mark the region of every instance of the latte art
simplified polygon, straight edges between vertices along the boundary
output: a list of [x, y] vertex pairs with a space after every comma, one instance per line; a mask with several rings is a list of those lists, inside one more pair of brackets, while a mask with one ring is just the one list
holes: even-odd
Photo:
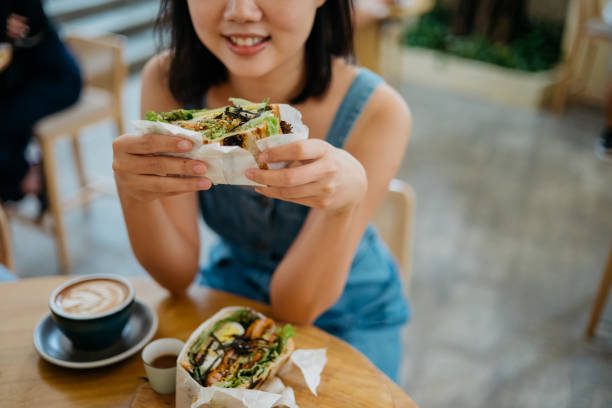
[[77, 316], [93, 316], [105, 313], [118, 307], [125, 302], [129, 295], [129, 289], [120, 282], [108, 279], [95, 279], [86, 281], [79, 282], [64, 289], [60, 292], [56, 298], [55, 303], [64, 313]]

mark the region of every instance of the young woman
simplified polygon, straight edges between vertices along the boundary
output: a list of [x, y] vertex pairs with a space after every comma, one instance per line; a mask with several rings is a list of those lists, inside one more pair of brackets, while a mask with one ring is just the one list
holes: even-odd
[[[177, 158], [150, 156], [155, 153], [188, 151], [190, 142], [164, 135], [123, 135], [114, 142], [114, 171], [133, 251], [144, 268], [163, 286], [176, 294], [185, 290], [199, 273], [202, 284], [269, 303], [276, 318], [300, 324], [312, 323], [352, 343], [395, 380], [401, 358], [400, 329], [409, 316], [395, 262], [373, 229], [368, 225], [402, 159], [410, 131], [410, 113], [402, 98], [378, 77], [347, 62], [352, 44], [350, 0], [163, 0], [161, 17], [171, 23], [171, 49], [151, 59], [142, 74], [142, 110], [166, 111], [185, 106], [216, 108], [227, 104], [229, 96], [291, 104], [302, 112], [304, 122], [310, 129], [310, 139], [263, 152], [266, 162], [290, 161], [294, 164], [281, 170], [248, 169], [246, 177], [266, 186], [258, 189], [224, 185], [212, 186], [206, 175], [206, 163]], [[221, 239], [211, 252], [209, 265], [200, 271], [197, 219], [200, 213]]]

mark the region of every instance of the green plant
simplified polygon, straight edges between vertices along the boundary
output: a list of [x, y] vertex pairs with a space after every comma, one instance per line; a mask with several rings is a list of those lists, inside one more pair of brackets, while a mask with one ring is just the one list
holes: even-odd
[[551, 69], [560, 61], [562, 53], [561, 47], [562, 29], [560, 24], [544, 21], [530, 21], [516, 38], [509, 43], [495, 43], [488, 39], [477, 35], [455, 36], [451, 34], [451, 13], [438, 5], [433, 11], [422, 16], [416, 23], [407, 27], [402, 36], [401, 41], [403, 45], [430, 49], [461, 57], [493, 64], [504, 67], [526, 71], [535, 72]]

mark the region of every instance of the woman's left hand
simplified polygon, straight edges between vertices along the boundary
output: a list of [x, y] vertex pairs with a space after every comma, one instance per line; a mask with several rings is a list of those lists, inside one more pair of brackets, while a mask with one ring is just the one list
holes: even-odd
[[367, 190], [367, 179], [365, 171], [361, 163], [347, 151], [339, 149], [320, 139], [308, 139], [268, 149], [260, 154], [259, 159], [267, 163], [282, 162], [291, 162], [290, 167], [276, 170], [248, 169], [246, 173], [246, 177], [267, 187], [256, 187], [256, 191], [268, 197], [289, 201], [315, 208], [333, 211], [340, 211], [356, 206], [364, 197]]

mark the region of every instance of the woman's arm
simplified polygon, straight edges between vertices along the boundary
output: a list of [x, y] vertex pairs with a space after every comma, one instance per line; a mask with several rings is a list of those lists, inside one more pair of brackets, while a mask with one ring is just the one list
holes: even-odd
[[[203, 174], [193, 169], [202, 162], [178, 158], [150, 156], [150, 153], [187, 151], [191, 148], [191, 143], [184, 145], [185, 141], [179, 138], [161, 135], [127, 135], [119, 136], [113, 144], [114, 156], [113, 167], [119, 195], [132, 248], [137, 259], [156, 281], [172, 292], [179, 293], [185, 290], [193, 280], [198, 270], [200, 248], [197, 223], [197, 195], [194, 191], [210, 188], [210, 183], [206, 178], [184, 177], [168, 177], [169, 173], [191, 176]], [[142, 76], [141, 107], [141, 118], [147, 110], [168, 111], [180, 106], [170, 94], [167, 84], [164, 55], [153, 58], [145, 67]]]
[[[255, 171], [255, 179], [263, 184], [279, 186], [285, 183], [286, 187], [265, 187], [257, 190], [269, 196], [302, 203], [313, 207], [296, 239], [274, 273], [271, 284], [270, 295], [273, 312], [277, 318], [301, 324], [309, 324], [337, 301], [343, 291], [357, 247], [367, 225], [386, 194], [390, 182], [401, 163], [409, 137], [411, 125], [410, 112], [402, 98], [386, 84], [375, 91], [347, 141], [344, 149], [336, 149], [328, 145], [328, 151], [318, 159], [305, 165], [276, 172]], [[268, 150], [269, 162], [295, 157], [296, 152], [287, 152], [277, 148]], [[302, 147], [304, 158], [309, 158], [315, 144], [319, 145], [326, 142], [313, 140]], [[312, 172], [324, 172], [326, 176], [309, 183], [298, 186]], [[296, 198], [306, 191], [320, 191], [309, 197]], [[321, 167], [315, 166], [315, 162], [324, 162]], [[276, 177], [283, 180], [270, 180]]]

